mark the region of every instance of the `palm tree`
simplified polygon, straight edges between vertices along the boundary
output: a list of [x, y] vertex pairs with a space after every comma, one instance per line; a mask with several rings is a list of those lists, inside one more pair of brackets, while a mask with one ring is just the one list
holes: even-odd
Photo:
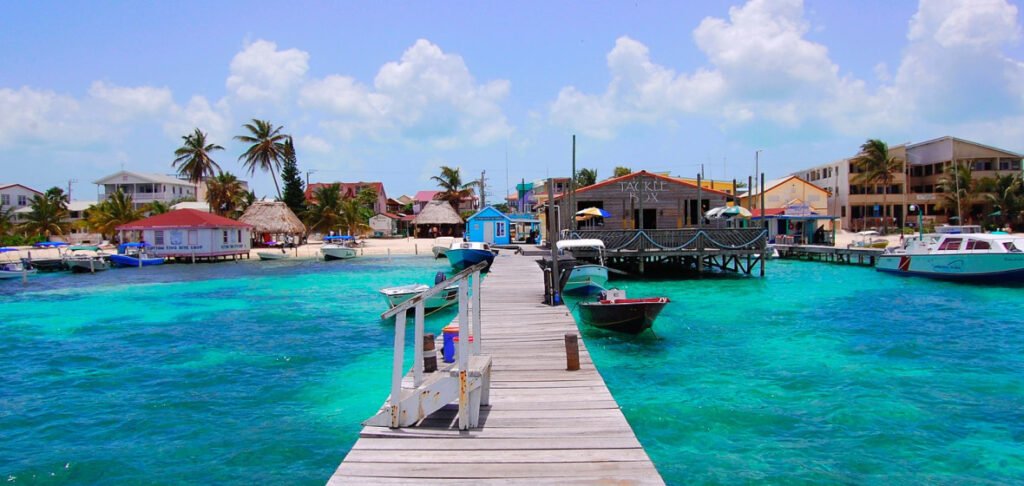
[[172, 209], [169, 204], [162, 201], [152, 201], [143, 208], [143, 211], [147, 212], [150, 216], [154, 215], [163, 214], [168, 212]]
[[220, 172], [217, 176], [208, 181], [208, 187], [206, 199], [214, 213], [222, 216], [232, 214], [238, 209], [244, 192], [245, 192], [241, 182], [234, 175], [229, 172]]
[[[1018, 173], [1003, 175], [997, 175], [994, 179], [984, 178], [991, 181], [984, 189], [985, 199], [989, 202], [993, 209], [1001, 213], [1001, 219], [1014, 228], [1024, 212], [1024, 181]], [[980, 182], [978, 186], [984, 186]]]
[[13, 233], [15, 227], [14, 218], [14, 212], [15, 208], [13, 206], [5, 209], [0, 209], [0, 237], [3, 237]]
[[[887, 196], [889, 188], [892, 184], [895, 173], [902, 171], [902, 161], [890, 155], [886, 143], [877, 139], [869, 139], [861, 145], [860, 152], [851, 162], [860, 170], [854, 178], [854, 182], [858, 184], [881, 184], [883, 189], [883, 208], [887, 208]], [[885, 209], [883, 209], [883, 234], [887, 234], [888, 226], [888, 220], [885, 216]]]
[[460, 169], [447, 166], [442, 166], [440, 176], [434, 176], [430, 179], [437, 182], [442, 191], [435, 196], [435, 199], [444, 200], [450, 203], [452, 207], [458, 209], [462, 200], [472, 195], [471, 188], [478, 185], [479, 181], [471, 181], [467, 183], [462, 183]]
[[595, 169], [591, 169], [581, 168], [577, 173], [575, 182], [577, 187], [584, 187], [592, 185], [596, 183], [597, 179], [597, 172]]
[[256, 200], [255, 192], [251, 191], [243, 191], [240, 195], [237, 202], [236, 212], [240, 214], [245, 212]]
[[339, 214], [340, 216], [339, 221], [340, 227], [346, 231], [349, 235], [357, 235], [369, 230], [368, 220], [365, 215], [365, 207], [355, 198], [346, 198], [341, 201]]
[[143, 218], [143, 211], [135, 208], [132, 197], [119, 189], [114, 193], [110, 197], [91, 209], [88, 218], [89, 225], [92, 229], [105, 237], [114, 235], [117, 227]]
[[339, 183], [326, 186], [320, 187], [313, 191], [314, 202], [308, 206], [306, 214], [306, 222], [310, 232], [316, 232], [325, 233], [341, 226], [342, 216], [342, 197]]
[[284, 143], [290, 138], [288, 135], [280, 133], [283, 127], [274, 127], [269, 121], [254, 119], [242, 127], [249, 131], [249, 135], [239, 135], [233, 139], [252, 145], [239, 157], [239, 161], [244, 159], [243, 166], [248, 168], [250, 176], [254, 174], [257, 168], [271, 173], [279, 199], [281, 198], [281, 192], [275, 174], [280, 171], [282, 164], [289, 154]]
[[45, 198], [62, 210], [66, 211], [69, 203], [69, 198], [60, 187], [54, 186], [47, 190], [44, 194]]
[[26, 215], [25, 220], [21, 227], [23, 231], [29, 234], [46, 236], [55, 235], [64, 235], [70, 228], [70, 224], [66, 219], [68, 215], [66, 206], [60, 198], [64, 192], [59, 190], [61, 194], [56, 194], [49, 191], [43, 196], [35, 195], [30, 204], [31, 211]]
[[[941, 197], [937, 203], [937, 207], [948, 211], [955, 210], [958, 224], [965, 224], [960, 218], [964, 218], [965, 208], [970, 208], [973, 201], [977, 198], [976, 185], [972, 173], [971, 164], [961, 164], [957, 161], [953, 161], [952, 165], [946, 167], [943, 177], [939, 179], [938, 185], [941, 190]], [[966, 211], [967, 220], [971, 220], [970, 211]]]
[[196, 185], [196, 194], [198, 195], [198, 184], [206, 178], [213, 176], [216, 170], [220, 170], [219, 166], [211, 157], [211, 152], [225, 149], [221, 146], [207, 142], [207, 135], [196, 127], [193, 133], [181, 137], [184, 141], [183, 145], [174, 151], [176, 158], [171, 164], [178, 169], [178, 174]]
[[628, 175], [632, 173], [632, 171], [630, 168], [622, 166], [618, 166], [613, 169], [613, 177], [620, 177]]

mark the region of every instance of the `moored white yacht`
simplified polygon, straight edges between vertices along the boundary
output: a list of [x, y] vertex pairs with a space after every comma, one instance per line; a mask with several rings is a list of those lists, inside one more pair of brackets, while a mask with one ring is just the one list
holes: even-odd
[[934, 235], [923, 235], [908, 239], [904, 247], [878, 257], [876, 270], [895, 274], [921, 276], [940, 279], [996, 283], [1024, 282], [1024, 239], [1004, 234], [964, 233], [943, 233]]

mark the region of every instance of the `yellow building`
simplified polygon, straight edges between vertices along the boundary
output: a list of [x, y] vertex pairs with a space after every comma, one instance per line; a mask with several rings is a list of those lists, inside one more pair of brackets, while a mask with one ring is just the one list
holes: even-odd
[[[764, 204], [764, 209], [777, 209], [784, 208], [796, 201], [807, 205], [811, 211], [821, 214], [827, 214], [828, 194], [824, 189], [793, 175], [781, 179], [766, 181], [765, 185]], [[749, 209], [761, 209], [761, 191], [760, 189], [747, 193], [739, 194], [740, 205]]]
[[[727, 193], [731, 195], [735, 194], [734, 187], [734, 181], [723, 181], [704, 179], [700, 179], [700, 186], [705, 189], [710, 189]], [[696, 186], [698, 182], [696, 178], [674, 177], [674, 178], [689, 184]]]

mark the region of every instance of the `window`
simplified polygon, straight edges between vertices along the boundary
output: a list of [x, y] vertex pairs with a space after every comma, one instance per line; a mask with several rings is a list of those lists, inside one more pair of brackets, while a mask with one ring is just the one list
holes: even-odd
[[841, 217], [846, 217], [846, 206], [842, 206], [841, 209]]
[[506, 237], [506, 222], [501, 221], [495, 223], [495, 237]]
[[188, 244], [191, 245], [197, 245], [198, 243], [198, 231], [194, 230], [190, 230], [188, 234]]
[[972, 240], [968, 240], [966, 248], [968, 250], [989, 250], [991, 247], [988, 241], [984, 241]]
[[0, 195], [0, 205], [6, 206], [11, 204], [10, 201], [10, 195], [8, 194], [2, 194], [4, 195]]
[[947, 238], [940, 246], [937, 251], [956, 251], [960, 249], [962, 238]]
[[154, 233], [154, 244], [157, 245], [164, 245], [164, 231], [162, 230], [155, 230]]
[[223, 233], [223, 243], [226, 244], [228, 243], [228, 232], [229, 231], [225, 230], [221, 233]]
[[18, 195], [18, 205], [21, 206], [26, 206], [28, 203], [28, 199], [26, 195]]
[[1008, 252], [1021, 252], [1021, 250], [1016, 248], [1013, 242], [1005, 242], [1004, 241], [1003, 246]]
[[241, 230], [237, 230], [237, 242], [242, 242], [242, 234]]

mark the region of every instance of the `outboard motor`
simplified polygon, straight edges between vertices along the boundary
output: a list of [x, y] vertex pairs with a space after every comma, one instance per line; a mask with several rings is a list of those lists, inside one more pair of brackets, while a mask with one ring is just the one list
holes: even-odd
[[436, 285], [447, 280], [446, 274], [442, 271], [438, 271], [435, 275], [434, 285], [435, 284]]

